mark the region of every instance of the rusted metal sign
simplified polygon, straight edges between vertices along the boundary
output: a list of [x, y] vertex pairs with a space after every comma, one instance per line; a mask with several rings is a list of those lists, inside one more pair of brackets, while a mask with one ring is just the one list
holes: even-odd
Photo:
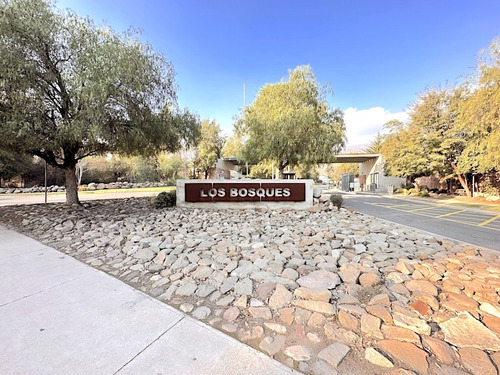
[[288, 202], [302, 202], [306, 200], [306, 188], [305, 183], [260, 183], [250, 182], [238, 183], [230, 182], [226, 183], [218, 182], [208, 183], [185, 183], [185, 201], [188, 202]]

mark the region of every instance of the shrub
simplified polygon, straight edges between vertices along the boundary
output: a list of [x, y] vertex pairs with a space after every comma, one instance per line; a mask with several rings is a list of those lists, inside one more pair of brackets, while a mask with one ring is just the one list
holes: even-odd
[[411, 195], [416, 195], [418, 194], [416, 189], [414, 188], [412, 188], [408, 190], [408, 194]]
[[419, 191], [418, 194], [419, 197], [430, 197], [429, 192], [426, 186], [422, 186]]
[[339, 209], [342, 207], [343, 203], [343, 199], [341, 195], [337, 194], [334, 194], [330, 196], [330, 202]]
[[152, 199], [152, 206], [157, 209], [170, 207], [174, 207], [176, 204], [176, 192], [174, 191], [166, 191], [159, 193], [157, 196]]

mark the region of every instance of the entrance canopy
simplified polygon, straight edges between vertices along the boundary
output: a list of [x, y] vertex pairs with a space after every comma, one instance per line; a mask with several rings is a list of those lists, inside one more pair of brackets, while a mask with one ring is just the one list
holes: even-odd
[[336, 155], [336, 160], [332, 162], [335, 163], [362, 163], [377, 158], [381, 155], [377, 154], [338, 154], [340, 155]]

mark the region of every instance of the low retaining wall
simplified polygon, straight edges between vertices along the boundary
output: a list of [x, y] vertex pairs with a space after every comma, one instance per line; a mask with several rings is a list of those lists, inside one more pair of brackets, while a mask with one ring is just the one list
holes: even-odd
[[233, 208], [242, 209], [251, 208], [294, 209], [298, 210], [307, 209], [313, 206], [313, 180], [270, 180], [258, 179], [256, 180], [177, 180], [177, 206], [196, 208], [220, 208], [224, 209]]

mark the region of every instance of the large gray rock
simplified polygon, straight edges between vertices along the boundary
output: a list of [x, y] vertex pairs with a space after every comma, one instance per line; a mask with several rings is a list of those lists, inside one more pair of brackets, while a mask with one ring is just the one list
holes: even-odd
[[297, 279], [297, 283], [302, 287], [332, 289], [336, 287], [336, 286], [340, 284], [340, 280], [339, 276], [335, 273], [323, 270], [314, 271], [303, 277]]

